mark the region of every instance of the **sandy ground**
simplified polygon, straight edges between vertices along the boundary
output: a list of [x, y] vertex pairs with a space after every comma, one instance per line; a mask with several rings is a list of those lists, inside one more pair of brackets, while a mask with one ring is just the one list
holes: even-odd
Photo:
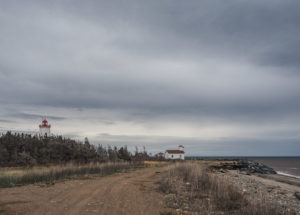
[[74, 215], [78, 214], [83, 215], [93, 214], [126, 215], [126, 214], [135, 215], [147, 214], [152, 215], [161, 214], [159, 213], [165, 211], [163, 203], [163, 196], [159, 193], [155, 191], [155, 182], [160, 176], [158, 172], [167, 167], [150, 167], [126, 173], [122, 173], [101, 177], [96, 177], [91, 179], [81, 180], [71, 180], [57, 183], [53, 186], [43, 187], [36, 185], [30, 185], [21, 187], [0, 189], [0, 215], [17, 215], [21, 214], [40, 215], [51, 215], [70, 214]]

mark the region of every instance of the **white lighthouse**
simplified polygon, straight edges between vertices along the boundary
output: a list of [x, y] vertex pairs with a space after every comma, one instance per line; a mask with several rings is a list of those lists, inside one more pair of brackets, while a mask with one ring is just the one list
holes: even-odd
[[50, 132], [51, 125], [47, 123], [49, 122], [45, 119], [41, 122], [43, 123], [39, 125], [39, 133], [40, 137], [49, 137], [51, 133]]

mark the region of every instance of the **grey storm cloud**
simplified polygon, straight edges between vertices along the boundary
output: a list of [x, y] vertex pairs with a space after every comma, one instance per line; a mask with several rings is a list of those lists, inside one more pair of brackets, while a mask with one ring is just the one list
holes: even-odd
[[53, 116], [49, 115], [45, 116], [37, 114], [20, 113], [14, 113], [9, 115], [11, 117], [25, 119], [42, 119], [46, 117], [46, 118], [56, 120], [62, 120], [66, 119], [65, 117]]
[[[24, 107], [46, 107], [63, 108], [67, 114], [69, 108], [76, 108], [87, 112], [91, 109], [110, 110], [123, 114], [123, 120], [149, 123], [154, 120], [161, 122], [181, 122], [215, 124], [235, 123], [242, 127], [248, 125], [270, 123], [276, 125], [290, 124], [290, 128], [278, 133], [286, 133], [290, 129], [295, 137], [295, 126], [300, 126], [300, 46], [300, 2], [291, 0], [241, 1], [236, 0], [178, 1], [150, 1], [138, 0], [126, 1], [122, 0], [114, 1], [57, 1], [14, 1], [2, 0], [0, 4], [0, 104], [15, 107], [1, 112], [2, 123], [8, 122], [10, 117], [25, 119], [36, 119], [44, 113], [23, 112]], [[55, 120], [65, 120], [73, 116], [64, 117], [61, 112], [58, 116], [47, 116]], [[101, 120], [115, 126], [117, 118]], [[293, 147], [300, 151], [300, 146], [293, 141]], [[243, 141], [251, 145], [250, 141], [245, 137]], [[132, 141], [137, 137], [133, 136]]]
[[[11, 123], [15, 121], [9, 120], [0, 119], [0, 122], [5, 123]], [[1, 126], [1, 128], [2, 128], [2, 127]]]

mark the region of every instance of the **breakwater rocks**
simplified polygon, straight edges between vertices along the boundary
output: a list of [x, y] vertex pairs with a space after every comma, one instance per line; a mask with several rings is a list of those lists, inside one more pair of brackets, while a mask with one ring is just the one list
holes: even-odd
[[276, 174], [276, 171], [273, 169], [263, 164], [252, 160], [251, 160], [242, 159], [231, 162], [222, 162], [221, 164], [217, 166], [213, 166], [213, 168], [218, 169], [221, 171], [226, 170], [239, 170], [243, 172], [245, 172], [249, 174], [255, 173], [264, 174]]
[[238, 160], [237, 165], [240, 171], [244, 171], [248, 173], [252, 173], [267, 174], [276, 174], [276, 171], [273, 169], [261, 163], [255, 161], [245, 160]]

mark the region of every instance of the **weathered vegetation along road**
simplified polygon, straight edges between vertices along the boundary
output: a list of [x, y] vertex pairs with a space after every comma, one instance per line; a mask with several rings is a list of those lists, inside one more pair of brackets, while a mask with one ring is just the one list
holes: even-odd
[[127, 214], [134, 215], [147, 214], [152, 215], [159, 214], [164, 211], [163, 197], [160, 193], [155, 191], [156, 189], [155, 181], [161, 176], [158, 173], [167, 167], [151, 167], [125, 173], [120, 173], [102, 177], [97, 177], [86, 180], [72, 180], [56, 183], [55, 185], [46, 187], [35, 185], [29, 185], [21, 187], [9, 188], [0, 189], [0, 207], [1, 215], [23, 214], [38, 215], [58, 215], [62, 214], [66, 215], [87, 214], [105, 214], [114, 215]]

